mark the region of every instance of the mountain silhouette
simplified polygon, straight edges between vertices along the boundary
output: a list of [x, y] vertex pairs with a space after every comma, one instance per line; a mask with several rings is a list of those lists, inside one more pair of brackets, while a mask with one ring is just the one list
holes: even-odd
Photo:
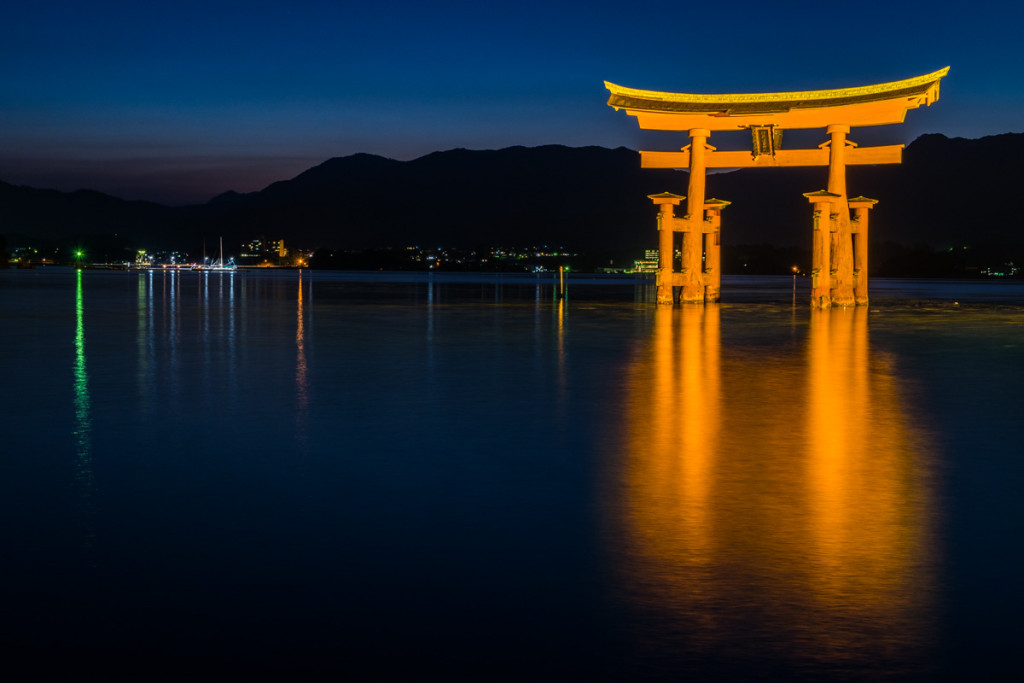
[[[79, 235], [114, 234], [138, 246], [196, 250], [204, 237], [224, 236], [225, 244], [262, 235], [294, 245], [354, 249], [394, 246], [493, 246], [560, 245], [576, 250], [640, 251], [656, 246], [655, 210], [646, 195], [664, 191], [687, 194], [687, 171], [640, 169], [639, 154], [627, 148], [545, 146], [482, 151], [454, 149], [403, 162], [364, 153], [330, 159], [288, 180], [278, 181], [255, 193], [224, 192], [203, 205], [172, 208], [146, 202], [129, 202], [88, 190], [69, 193], [0, 184], [0, 231], [11, 245], [27, 240], [57, 240]], [[880, 200], [870, 216], [871, 240], [944, 249], [967, 245], [997, 245], [1018, 250], [1024, 247], [1024, 221], [1012, 206], [1023, 175], [1017, 161], [1024, 152], [1024, 134], [1009, 133], [972, 140], [933, 134], [921, 136], [906, 148], [902, 165], [848, 168], [848, 192]], [[723, 243], [809, 247], [811, 208], [802, 194], [826, 187], [827, 167], [737, 170], [708, 175], [706, 194], [733, 202], [723, 213]]]

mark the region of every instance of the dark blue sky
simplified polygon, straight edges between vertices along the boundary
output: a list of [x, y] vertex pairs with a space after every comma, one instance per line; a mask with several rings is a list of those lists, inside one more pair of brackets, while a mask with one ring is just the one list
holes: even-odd
[[686, 143], [667, 133], [640, 133], [634, 119], [607, 107], [603, 80], [639, 88], [688, 92], [754, 92], [854, 86], [908, 78], [951, 65], [938, 104], [910, 112], [906, 124], [853, 135], [852, 140], [908, 142], [924, 131], [971, 137], [1024, 130], [1024, 53], [1020, 46], [1024, 2], [931, 3], [868, 0], [860, 3], [778, 2], [521, 2], [493, 5], [482, 2], [227, 2], [180, 0], [174, 3], [112, 2], [19, 3], [6, 9], [0, 32], [0, 180], [68, 190], [87, 186], [124, 197], [178, 203], [203, 201], [224, 190], [253, 191], [332, 157], [367, 151], [403, 160], [454, 147], [484, 149], [549, 143], [673, 149]]

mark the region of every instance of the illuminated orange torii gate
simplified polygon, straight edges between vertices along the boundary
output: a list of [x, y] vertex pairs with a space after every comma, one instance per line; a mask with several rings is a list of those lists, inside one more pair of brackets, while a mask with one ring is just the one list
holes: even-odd
[[[627, 88], [604, 82], [610, 92], [609, 105], [636, 117], [641, 129], [687, 131], [691, 143], [678, 152], [640, 151], [642, 168], [689, 168], [688, 197], [665, 193], [649, 196], [659, 206], [660, 254], [657, 302], [673, 304], [673, 288], [681, 287], [680, 300], [685, 303], [717, 302], [720, 277], [720, 213], [729, 202], [705, 199], [705, 177], [707, 168], [829, 166], [827, 190], [806, 194], [815, 212], [812, 273], [812, 306], [867, 304], [867, 213], [877, 200], [846, 197], [846, 166], [901, 163], [903, 145], [861, 148], [846, 138], [852, 127], [902, 123], [908, 110], [937, 101], [940, 81], [948, 71], [949, 66], [931, 74], [884, 84], [832, 90], [750, 94], [709, 95], [657, 92]], [[825, 128], [830, 139], [814, 149], [781, 150], [783, 129]], [[718, 151], [707, 143], [711, 131], [751, 130], [754, 151]], [[674, 271], [675, 232], [682, 233], [682, 269]], [[687, 199], [686, 215], [674, 216], [674, 206]], [[850, 208], [857, 213], [851, 221]]]

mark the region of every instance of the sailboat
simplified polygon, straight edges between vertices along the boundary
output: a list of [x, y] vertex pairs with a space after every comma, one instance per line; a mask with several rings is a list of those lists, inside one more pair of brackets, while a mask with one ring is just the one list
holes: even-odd
[[206, 265], [204, 256], [204, 262], [200, 267], [201, 270], [210, 271], [219, 271], [217, 272], [227, 271], [232, 272], [237, 270], [237, 266], [231, 258], [226, 265], [223, 258], [223, 239], [221, 236], [219, 242], [220, 254], [218, 260], [215, 264]]

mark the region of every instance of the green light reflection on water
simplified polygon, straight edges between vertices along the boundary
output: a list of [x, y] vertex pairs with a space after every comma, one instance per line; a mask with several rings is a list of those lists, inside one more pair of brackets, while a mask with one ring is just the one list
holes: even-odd
[[76, 322], [74, 340], [75, 351], [74, 372], [74, 402], [75, 422], [74, 431], [76, 455], [75, 468], [75, 477], [80, 495], [79, 506], [79, 523], [83, 528], [83, 545], [89, 555], [86, 559], [90, 565], [95, 564], [91, 553], [95, 543], [95, 532], [92, 521], [94, 502], [95, 484], [93, 468], [91, 404], [89, 391], [85, 347], [84, 310], [83, 271], [79, 268], [76, 272]]

